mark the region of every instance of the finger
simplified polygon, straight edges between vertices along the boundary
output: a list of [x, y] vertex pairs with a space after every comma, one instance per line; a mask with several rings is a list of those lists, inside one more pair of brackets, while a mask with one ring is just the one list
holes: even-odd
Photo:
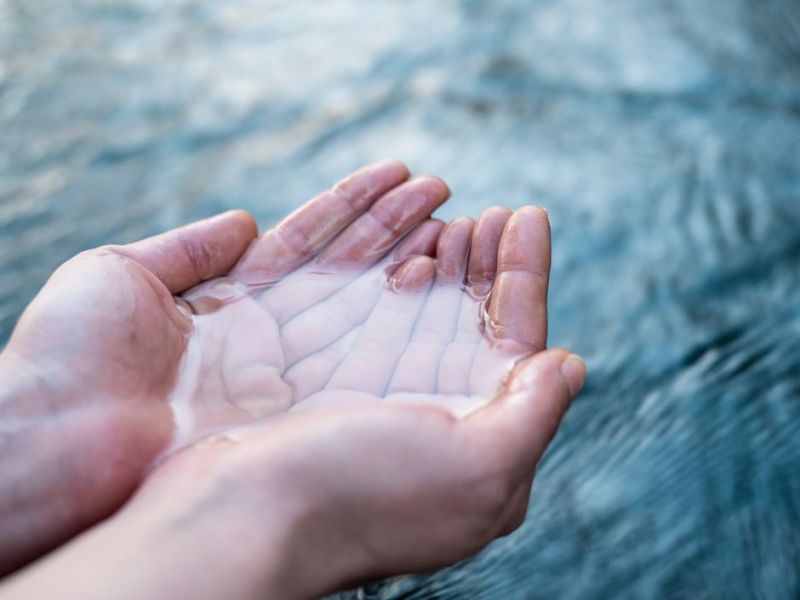
[[[332, 273], [321, 275], [316, 265], [306, 265], [282, 279], [273, 286], [263, 292], [259, 300], [266, 310], [275, 317], [279, 323], [284, 323], [310, 306], [323, 300], [354, 279], [357, 273], [343, 272], [336, 276]], [[411, 231], [398, 245], [393, 252], [390, 264], [387, 264], [384, 272], [387, 277], [392, 275], [406, 259], [416, 255], [434, 256], [438, 239], [444, 223], [437, 219], [428, 219]]]
[[434, 262], [428, 257], [417, 256], [412, 258], [400, 268], [395, 275], [397, 291], [387, 288], [368, 318], [356, 344], [333, 375], [326, 389], [360, 390], [380, 397], [384, 396], [397, 364], [411, 337], [414, 325], [434, 275]]
[[490, 321], [493, 325], [492, 335], [499, 340], [509, 340], [523, 345], [529, 351], [537, 351], [545, 348], [547, 335], [547, 293], [550, 265], [550, 232], [547, 214], [542, 208], [528, 206], [518, 210], [509, 218], [502, 235], [498, 252], [496, 280], [492, 289], [489, 310]]
[[437, 268], [437, 283], [448, 284], [462, 284], [466, 273], [471, 240], [474, 224], [474, 220], [464, 217], [456, 219], [447, 225], [439, 239], [436, 262]]
[[[310, 306], [325, 299], [357, 276], [357, 271], [332, 269], [327, 271], [340, 271], [337, 277], [319, 277], [318, 272], [327, 270], [316, 264], [309, 264], [288, 275], [274, 285], [263, 292], [260, 302], [280, 323], [284, 323]], [[386, 266], [385, 273], [388, 277], [395, 272], [402, 262], [413, 255], [434, 256], [438, 238], [444, 224], [437, 219], [428, 219], [411, 231], [398, 245], [394, 250], [391, 263]]]
[[233, 267], [258, 234], [257, 227], [251, 215], [243, 210], [234, 210], [128, 245], [108, 248], [113, 251], [137, 261], [158, 277], [172, 294], [178, 294], [208, 279], [223, 275]]
[[404, 262], [390, 279], [387, 286], [388, 290], [395, 292], [396, 295], [401, 296], [406, 293], [413, 292], [427, 291], [434, 278], [432, 258], [425, 256], [413, 256]]
[[400, 239], [416, 226], [428, 218], [450, 195], [449, 189], [440, 179], [428, 176], [413, 179], [399, 186], [383, 196], [364, 214], [343, 231], [319, 257], [318, 262], [321, 266], [360, 267], [374, 263], [387, 253]]
[[496, 275], [498, 250], [502, 234], [508, 220], [513, 213], [509, 208], [495, 206], [488, 209], [482, 213], [475, 226], [473, 233], [467, 280], [476, 296], [484, 296], [488, 294]]
[[534, 355], [518, 364], [514, 369], [509, 380], [493, 401], [466, 419], [492, 449], [494, 459], [500, 461], [496, 468], [507, 468], [523, 477], [530, 474], [554, 435], [572, 399], [578, 394], [584, 383], [586, 375], [585, 365], [580, 358], [563, 350], [548, 350]]
[[[416, 324], [407, 349], [401, 357], [389, 386], [388, 392], [405, 392], [432, 393], [436, 391], [437, 375], [442, 356], [448, 344], [453, 340], [458, 324], [458, 317], [464, 293], [461, 287], [465, 274], [473, 223], [471, 219], [461, 218], [448, 224], [442, 232], [438, 242], [436, 282], [430, 292]], [[460, 372], [459, 376], [468, 378], [468, 372]]]
[[[456, 315], [456, 329], [437, 364], [436, 391], [446, 394], [468, 395], [470, 390], [470, 373], [476, 350], [481, 340], [479, 304], [469, 296], [461, 292], [458, 297], [459, 304], [441, 308], [441, 313]], [[460, 252], [454, 248], [449, 249], [443, 244], [438, 251], [443, 255], [444, 261], [440, 258], [437, 262], [444, 265], [446, 270], [452, 269], [448, 265]], [[463, 262], [457, 263], [463, 279], [468, 263], [467, 254], [461, 254]], [[458, 280], [458, 275], [451, 272], [450, 277]], [[469, 233], [474, 236], [474, 223]], [[467, 248], [472, 241], [467, 240]], [[443, 272], [441, 277], [448, 277]]]
[[368, 166], [348, 176], [292, 213], [267, 233], [253, 246], [234, 271], [237, 277], [249, 283], [264, 284], [273, 282], [313, 257], [341, 231], [360, 216], [382, 196], [409, 178], [408, 168], [400, 161], [386, 160]]
[[434, 257], [439, 237], [445, 225], [441, 220], [433, 218], [425, 220], [399, 242], [394, 251], [392, 257], [395, 262], [401, 262], [415, 255], [421, 255]]
[[432, 218], [424, 221], [403, 238], [393, 250], [390, 261], [385, 270], [387, 276], [391, 276], [401, 265], [407, 259], [415, 255], [435, 257], [437, 244], [441, 232], [445, 225], [438, 219]]

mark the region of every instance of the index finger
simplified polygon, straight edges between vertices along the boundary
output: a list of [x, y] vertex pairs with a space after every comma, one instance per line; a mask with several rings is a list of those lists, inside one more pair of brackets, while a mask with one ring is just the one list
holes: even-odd
[[409, 232], [429, 217], [450, 196], [450, 190], [441, 179], [431, 176], [416, 177], [392, 190], [381, 198], [363, 215], [346, 228], [320, 255], [318, 259], [319, 264], [330, 266], [364, 267], [378, 261]]
[[408, 179], [411, 174], [402, 162], [394, 160], [385, 160], [360, 169], [309, 201], [288, 216], [253, 245], [234, 269], [232, 274], [250, 283], [271, 283], [314, 257], [331, 240], [348, 225], [360, 216], [382, 196]]

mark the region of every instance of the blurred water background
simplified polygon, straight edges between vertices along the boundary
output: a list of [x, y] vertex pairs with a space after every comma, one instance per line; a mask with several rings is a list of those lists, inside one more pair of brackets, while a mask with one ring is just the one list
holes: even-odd
[[551, 344], [571, 347], [587, 357], [592, 376], [540, 470], [527, 523], [472, 560], [438, 573], [393, 579], [345, 596], [395, 599], [708, 598], [798, 598], [800, 593], [800, 4], [793, 0], [504, 0], [490, 1], [250, 0], [0, 0], [0, 343], [6, 339], [19, 313], [56, 265], [82, 249], [109, 242], [124, 242], [235, 206], [250, 209], [264, 226], [359, 164], [384, 156], [400, 157], [416, 170], [443, 175], [455, 192], [441, 216], [472, 215], [493, 204], [541, 203], [550, 210], [554, 233]]

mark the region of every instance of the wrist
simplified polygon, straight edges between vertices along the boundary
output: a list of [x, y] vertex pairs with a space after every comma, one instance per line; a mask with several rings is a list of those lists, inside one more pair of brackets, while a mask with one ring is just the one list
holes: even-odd
[[[211, 438], [174, 456], [149, 476], [145, 484], [115, 519], [148, 523], [162, 542], [150, 544], [167, 549], [162, 563], [176, 573], [188, 571], [202, 573], [198, 578], [174, 582], [179, 595], [189, 597], [279, 598], [284, 599], [319, 597], [336, 590], [357, 578], [359, 572], [352, 553], [344, 551], [341, 537], [332, 533], [332, 515], [320, 496], [298, 486], [296, 476], [281, 465], [272, 465], [262, 457], [255, 465], [242, 460], [236, 443], [224, 438]], [[180, 556], [181, 565], [175, 566], [175, 556]], [[216, 586], [219, 594], [207, 592]]]
[[[230, 502], [219, 503], [205, 479], [175, 481], [170, 483], [190, 484], [179, 490], [173, 484], [161, 486], [160, 476], [156, 473], [154, 485], [149, 480], [142, 489], [120, 512], [30, 568], [9, 579], [5, 590], [12, 597], [43, 597], [56, 583], [60, 594], [69, 597], [134, 599], [152, 597], [165, 597], [206, 599], [229, 598], [258, 600], [306, 598], [318, 596], [297, 587], [291, 578], [303, 579], [303, 573], [291, 573], [284, 559], [291, 543], [291, 525], [282, 519], [244, 517]], [[270, 507], [262, 506], [262, 513], [270, 513]], [[195, 475], [211, 475], [200, 469]]]

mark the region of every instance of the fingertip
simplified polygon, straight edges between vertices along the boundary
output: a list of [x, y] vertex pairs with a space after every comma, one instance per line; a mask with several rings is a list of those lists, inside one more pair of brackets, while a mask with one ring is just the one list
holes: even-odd
[[384, 194], [405, 182], [410, 178], [411, 174], [408, 168], [403, 162], [393, 159], [384, 159], [366, 165], [349, 174], [334, 184], [331, 189], [335, 192], [352, 196], [355, 201], [356, 212], [363, 211]]
[[391, 288], [396, 291], [420, 291], [428, 287], [432, 282], [435, 275], [435, 264], [432, 258], [425, 256], [416, 255], [406, 260], [394, 273], [390, 279], [389, 284]]
[[448, 240], [456, 239], [460, 240], [466, 236], [466, 243], [468, 247], [475, 221], [471, 218], [462, 216], [453, 219], [445, 224], [439, 239], [439, 247], [441, 248], [443, 244], [446, 246]]
[[378, 161], [369, 167], [373, 170], [379, 172], [388, 180], [390, 180], [396, 185], [403, 183], [411, 178], [411, 171], [402, 161], [395, 159], [389, 158]]
[[550, 229], [550, 216], [546, 210], [540, 206], [536, 206], [531, 203], [516, 210], [510, 215], [506, 224], [506, 229], [521, 227], [527, 229]]
[[507, 387], [510, 393], [514, 393], [527, 390], [536, 390], [545, 387], [565, 387], [564, 391], [571, 400], [580, 392], [584, 384], [587, 372], [585, 363], [579, 356], [564, 349], [551, 349], [536, 353], [517, 364], [511, 374], [510, 382]]
[[367, 168], [379, 169], [393, 172], [399, 177], [406, 179], [410, 178], [411, 174], [410, 170], [404, 162], [398, 159], [392, 158], [383, 158], [371, 163]]
[[570, 354], [561, 364], [561, 373], [567, 383], [571, 396], [575, 398], [584, 386], [587, 373], [587, 369], [585, 361], [579, 356], [575, 354]]
[[512, 215], [514, 211], [507, 207], [500, 205], [493, 205], [484, 210], [478, 219], [487, 220], [501, 219], [506, 220]]
[[257, 222], [249, 211], [242, 209], [234, 209], [226, 212], [219, 216], [222, 219], [229, 221], [239, 229], [244, 237], [248, 239], [253, 239], [257, 238], [259, 234]]
[[519, 208], [514, 212], [524, 215], [536, 215], [537, 217], [547, 219], [549, 214], [547, 210], [543, 207], [538, 205], [529, 205], [525, 205]]
[[428, 174], [423, 174], [412, 178], [416, 181], [422, 181], [438, 192], [437, 195], [441, 196], [445, 199], [449, 198], [451, 194], [451, 190], [447, 183], [444, 180], [437, 176]]
[[456, 218], [445, 224], [441, 232], [439, 240], [440, 246], [448, 240], [459, 240], [461, 245], [468, 249], [471, 241], [471, 237], [475, 222], [472, 218], [462, 216]]

